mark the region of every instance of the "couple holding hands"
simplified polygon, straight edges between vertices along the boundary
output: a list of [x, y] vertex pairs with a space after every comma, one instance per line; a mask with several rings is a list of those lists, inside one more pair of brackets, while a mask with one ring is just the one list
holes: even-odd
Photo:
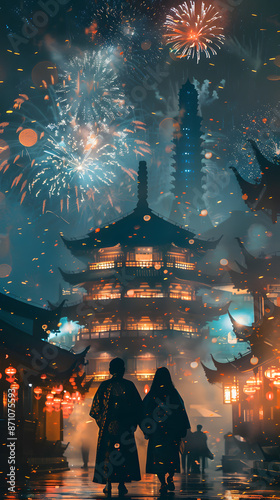
[[94, 397], [89, 415], [96, 420], [99, 430], [95, 469], [93, 481], [98, 483], [105, 484], [104, 492], [107, 496], [111, 495], [112, 483], [118, 483], [119, 494], [123, 495], [128, 492], [124, 483], [141, 480], [138, 456], [134, 435], [138, 424], [148, 441], [146, 473], [157, 474], [161, 484], [159, 492], [162, 494], [175, 489], [173, 477], [176, 472], [180, 472], [180, 461], [179, 454], [181, 438], [185, 436], [190, 425], [183, 401], [173, 384], [168, 369], [163, 367], [159, 368], [155, 374], [150, 391], [142, 401], [134, 383], [123, 378], [125, 371], [124, 360], [115, 357], [110, 363], [109, 370], [112, 377], [101, 383]]

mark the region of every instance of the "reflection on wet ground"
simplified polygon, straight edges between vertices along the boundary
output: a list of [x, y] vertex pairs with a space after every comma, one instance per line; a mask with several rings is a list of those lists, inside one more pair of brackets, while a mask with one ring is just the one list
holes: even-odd
[[[238, 500], [245, 499], [250, 500], [273, 499], [280, 499], [280, 489], [269, 483], [258, 479], [253, 480], [247, 476], [238, 474], [228, 475], [223, 475], [221, 471], [211, 471], [203, 475], [176, 475], [175, 480], [176, 491], [160, 497], [158, 493], [159, 484], [154, 475], [144, 475], [142, 481], [138, 483], [134, 482], [128, 485], [128, 495], [124, 496], [127, 500], [161, 499], [172, 500], [185, 498], [189, 500], [210, 500], [214, 499], [231, 500]], [[104, 499], [103, 486], [92, 483], [93, 469], [86, 470], [73, 468], [69, 471], [58, 474], [41, 475], [20, 489], [16, 495], [9, 496], [4, 492], [4, 498], [27, 500], [87, 500], [95, 500]], [[117, 488], [114, 484], [112, 497], [118, 498]]]

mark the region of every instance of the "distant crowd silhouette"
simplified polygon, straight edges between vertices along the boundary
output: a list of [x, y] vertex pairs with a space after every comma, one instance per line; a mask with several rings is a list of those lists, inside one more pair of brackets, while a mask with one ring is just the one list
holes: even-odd
[[200, 458], [202, 458], [202, 473], [205, 469], [205, 459], [213, 457], [207, 445], [207, 436], [201, 431], [202, 426], [198, 424], [196, 432], [192, 433], [190, 429], [190, 424], [182, 398], [174, 386], [168, 368], [162, 367], [157, 369], [149, 392], [142, 401], [134, 383], [124, 378], [125, 368], [124, 360], [116, 358], [110, 362], [109, 369], [112, 378], [101, 383], [93, 399], [90, 412], [90, 416], [96, 420], [99, 429], [95, 468], [93, 482], [106, 485], [103, 490], [106, 496], [111, 496], [113, 483], [118, 483], [119, 496], [125, 495], [128, 491], [124, 483], [141, 480], [137, 449], [134, 435], [138, 425], [148, 442], [146, 473], [158, 475], [160, 483], [160, 495], [175, 490], [174, 479], [174, 474], [180, 472], [180, 451], [182, 456], [182, 468], [185, 473], [187, 459], [187, 472], [200, 473]]

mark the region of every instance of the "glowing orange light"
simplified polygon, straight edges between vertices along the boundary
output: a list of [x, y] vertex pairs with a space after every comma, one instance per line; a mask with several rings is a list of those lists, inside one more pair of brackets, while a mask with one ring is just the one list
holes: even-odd
[[38, 401], [41, 398], [42, 394], [42, 389], [40, 387], [36, 387], [34, 388], [34, 392], [35, 396], [34, 396]]
[[259, 364], [258, 363], [259, 359], [255, 356], [254, 356], [250, 359], [250, 363], [253, 365]]
[[227, 266], [228, 264], [228, 260], [224, 258], [220, 260], [220, 264], [223, 266]]
[[205, 209], [203, 209], [200, 214], [200, 216], [204, 217], [208, 215], [208, 211]]
[[207, 152], [206, 154], [205, 152], [205, 157], [206, 159], [210, 159], [212, 157], [212, 153], [211, 152]]
[[192, 369], [196, 369], [198, 367], [198, 363], [195, 361], [193, 362], [191, 362], [190, 365]]
[[23, 146], [27, 147], [31, 147], [35, 145], [38, 139], [37, 133], [32, 129], [25, 129], [21, 131], [19, 135], [19, 141]]
[[270, 391], [266, 393], [266, 398], [269, 402], [270, 401], [274, 399], [274, 395], [272, 391]]
[[17, 370], [13, 367], [11, 366], [5, 369], [5, 374], [7, 375], [6, 380], [10, 383], [14, 382], [15, 375]]

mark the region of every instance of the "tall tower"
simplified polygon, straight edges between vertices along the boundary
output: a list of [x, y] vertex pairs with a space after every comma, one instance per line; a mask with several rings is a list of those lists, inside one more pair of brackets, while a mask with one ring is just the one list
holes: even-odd
[[202, 118], [198, 115], [198, 94], [194, 86], [188, 79], [179, 92], [179, 117], [178, 124], [175, 129], [173, 141], [175, 147], [174, 164], [175, 172], [173, 173], [174, 181], [174, 187], [173, 192], [175, 196], [170, 216], [174, 220], [182, 225], [186, 225], [189, 218], [188, 214], [191, 209], [197, 210], [201, 191], [201, 127]]

